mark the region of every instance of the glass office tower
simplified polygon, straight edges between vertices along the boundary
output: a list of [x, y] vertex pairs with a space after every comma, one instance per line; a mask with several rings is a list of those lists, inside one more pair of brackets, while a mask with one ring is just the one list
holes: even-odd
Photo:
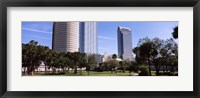
[[118, 42], [118, 57], [122, 59], [127, 60], [125, 59], [133, 60], [132, 49], [132, 38], [131, 29], [127, 27], [125, 27], [119, 26], [117, 30]]
[[79, 42], [80, 42], [79, 46], [80, 52], [83, 52], [89, 54], [97, 54], [97, 49], [98, 43], [97, 45], [98, 40], [97, 35], [98, 37], [97, 30], [97, 23], [95, 22], [80, 22], [79, 25]]

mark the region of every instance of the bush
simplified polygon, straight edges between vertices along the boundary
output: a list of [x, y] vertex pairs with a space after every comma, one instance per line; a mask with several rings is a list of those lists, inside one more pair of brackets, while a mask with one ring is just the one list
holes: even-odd
[[148, 76], [149, 75], [148, 70], [149, 69], [145, 66], [142, 66], [140, 67], [139, 68], [140, 71], [139, 76]]

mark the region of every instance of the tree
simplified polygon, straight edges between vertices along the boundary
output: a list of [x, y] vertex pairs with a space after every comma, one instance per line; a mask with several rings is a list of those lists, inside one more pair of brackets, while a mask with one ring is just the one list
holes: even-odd
[[112, 56], [113, 59], [116, 59], [117, 57], [116, 53], [115, 55], [114, 53]]
[[145, 42], [147, 43], [143, 43], [140, 47], [140, 56], [145, 58], [145, 61], [143, 62], [147, 62], [147, 64], [149, 67], [149, 74], [151, 77], [151, 71], [150, 60], [154, 58], [158, 55], [158, 52], [155, 48], [155, 44], [152, 42]]
[[87, 57], [86, 53], [80, 53], [79, 57], [80, 55], [79, 69], [80, 67], [80, 74], [82, 74], [82, 67], [86, 67], [87, 65]]
[[138, 73], [139, 68], [137, 63], [133, 61], [132, 61], [130, 65], [128, 67], [130, 75], [132, 73], [130, 72], [134, 72]]
[[163, 58], [161, 57], [157, 57], [159, 58], [154, 59], [153, 63], [156, 69], [156, 75], [159, 76], [160, 74], [159, 70], [160, 72], [160, 66], [161, 68]]
[[175, 41], [171, 38], [169, 40], [168, 38], [165, 42], [164, 48], [166, 51], [167, 52], [164, 57], [168, 59], [165, 60], [168, 60], [164, 62], [166, 62], [166, 67], [165, 65], [166, 69], [166, 73], [168, 70], [168, 66], [172, 66], [171, 60], [169, 60], [171, 56], [175, 56], [177, 60], [178, 58], [178, 47]]
[[[25, 76], [27, 68], [29, 64], [28, 59], [29, 61], [28, 54], [28, 45], [26, 44], [22, 44], [22, 66], [24, 70], [24, 73], [23, 73]], [[28, 73], [28, 72], [27, 71], [27, 73]]]
[[75, 52], [71, 53], [74, 54], [70, 56], [72, 56], [71, 60], [73, 60], [74, 73], [77, 74], [77, 69], [81, 61], [81, 57], [80, 54], [81, 56], [80, 52]]
[[140, 39], [138, 43], [138, 46], [133, 49], [133, 53], [137, 54], [136, 55], [136, 58], [135, 59], [138, 65], [139, 64], [143, 65], [148, 65], [149, 67], [148, 66], [149, 72], [148, 70], [150, 76], [151, 74], [151, 65], [155, 65], [153, 66], [158, 67], [154, 64], [158, 62], [156, 61], [160, 54], [159, 53], [164, 44], [164, 41], [158, 38], [156, 38], [150, 39], [146, 37], [147, 38]]
[[88, 54], [87, 62], [88, 62], [86, 66], [86, 71], [87, 69], [88, 75], [89, 75], [91, 68], [96, 66], [97, 62], [96, 59], [95, 54], [90, 54], [89, 56]]
[[125, 70], [126, 66], [125, 61], [119, 61], [120, 69], [124, 70], [123, 71], [124, 74], [125, 72], [126, 68]]
[[178, 26], [177, 26], [174, 28], [173, 29], [172, 35], [174, 39], [178, 39]]
[[168, 65], [170, 65], [170, 74], [167, 75], [174, 75], [175, 67], [177, 67], [178, 63], [178, 61], [174, 55], [173, 55], [169, 57], [168, 60]]
[[56, 70], [58, 67], [58, 53], [54, 51], [52, 52], [52, 56], [49, 60], [48, 58], [48, 63], [50, 59], [49, 67], [52, 68], [53, 72], [53, 74], [55, 74], [57, 70]]
[[139, 47], [134, 47], [136, 48], [132, 49], [133, 53], [137, 56], [135, 56], [135, 60], [137, 64], [143, 64], [144, 62], [142, 61], [145, 61], [145, 58], [141, 56], [140, 55], [140, 47], [138, 46]]
[[51, 51], [52, 53], [51, 49], [50, 49], [46, 46], [38, 45], [38, 42], [33, 40], [30, 41], [30, 42], [26, 44], [22, 44], [22, 67], [24, 67], [25, 71], [23, 72], [27, 71], [27, 74], [33, 74], [34, 72], [39, 66], [40, 65], [43, 63], [45, 64], [45, 74], [46, 72], [46, 71], [48, 63], [50, 63], [49, 60], [51, 57]]
[[163, 68], [163, 74], [165, 72], [165, 68], [167, 70], [165, 67], [167, 62], [168, 54], [168, 50], [166, 48], [162, 48], [160, 52], [160, 54], [162, 58], [161, 59], [161, 63], [163, 67], [162, 70]]
[[66, 53], [68, 60], [68, 73], [70, 70], [70, 68], [74, 68], [74, 64], [73, 53], [71, 52], [67, 52], [67, 55]]
[[61, 68], [63, 73], [65, 73], [65, 68], [67, 64], [66, 59], [65, 52], [62, 52], [58, 53], [58, 59], [57, 57], [58, 61], [58, 68], [60, 69]]
[[[172, 52], [173, 54], [172, 55], [174, 56], [173, 61], [173, 69], [177, 68], [176, 69], [177, 72], [178, 70], [178, 45], [179, 44], [175, 43], [173, 49], [172, 47]], [[173, 72], [174, 72], [174, 71], [173, 70]]]
[[38, 52], [37, 47], [36, 47], [38, 43], [37, 41], [31, 40], [29, 43], [22, 45], [22, 66], [26, 67], [24, 66], [26, 66], [27, 70], [27, 74], [31, 75], [29, 74], [32, 74], [32, 76], [35, 69], [35, 67], [36, 69], [38, 65], [39, 66], [41, 62], [40, 63], [40, 59], [37, 52]]
[[160, 64], [162, 63], [160, 63], [162, 60], [162, 58], [160, 58], [160, 52], [162, 48], [164, 45], [164, 40], [162, 40], [156, 37], [157, 38], [153, 38], [151, 41], [155, 44], [154, 50], [155, 48], [156, 52], [155, 54], [157, 54], [153, 56], [152, 61], [152, 65], [154, 65], [156, 69], [156, 75], [159, 75], [160, 69]]
[[148, 74], [149, 74], [146, 66], [141, 66], [139, 67], [140, 71], [139, 76], [148, 76]]
[[108, 61], [106, 61], [102, 63], [102, 69], [108, 71], [109, 69]]
[[110, 59], [112, 60], [108, 60], [107, 63], [108, 68], [112, 71], [111, 72], [112, 74], [114, 70], [116, 73], [116, 70], [119, 65], [118, 61], [114, 59]]
[[123, 61], [125, 62], [125, 68], [127, 68], [127, 71], [128, 69], [130, 76], [132, 72], [137, 72], [138, 68], [137, 70], [137, 66], [136, 62], [131, 61], [127, 60]]
[[47, 67], [46, 69], [47, 65], [47, 59], [49, 55], [50, 54], [48, 54], [50, 50], [47, 46], [43, 46], [39, 45], [35, 47], [37, 47], [37, 53], [39, 60], [45, 64], [45, 75], [47, 71]]

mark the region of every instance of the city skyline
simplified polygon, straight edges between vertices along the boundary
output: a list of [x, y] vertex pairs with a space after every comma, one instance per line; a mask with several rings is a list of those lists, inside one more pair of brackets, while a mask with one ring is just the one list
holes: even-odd
[[[132, 33], [132, 48], [136, 47], [139, 40], [140, 39], [146, 37], [152, 38], [157, 37], [161, 38], [162, 39], [167, 39], [172, 38], [171, 32], [172, 33], [173, 32], [173, 28], [178, 25], [178, 22], [97, 22], [98, 28], [97, 33], [98, 31], [98, 53], [103, 54], [106, 52], [109, 54], [116, 54], [118, 53], [117, 48], [117, 27], [120, 26], [125, 26], [135, 30]], [[22, 41], [23, 43], [27, 43], [31, 40], [35, 40], [39, 42], [40, 45], [44, 45], [49, 47], [50, 48], [51, 48], [52, 28], [52, 22], [22, 22]]]

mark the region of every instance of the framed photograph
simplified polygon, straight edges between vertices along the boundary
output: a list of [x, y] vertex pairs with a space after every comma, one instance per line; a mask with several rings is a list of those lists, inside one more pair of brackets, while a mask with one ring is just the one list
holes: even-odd
[[83, 98], [103, 97], [146, 98], [183, 98], [198, 98], [199, 96], [199, 54], [199, 29], [200, 17], [199, 13], [200, 9], [200, 0], [114, 0], [116, 1], [108, 0], [99, 1], [87, 0], [5, 0], [0, 2], [0, 25], [0, 40], [0, 52], [1, 56], [0, 65], [0, 89], [0, 96], [3, 98], [22, 98], [43, 97], [62, 98], [66, 97]]

